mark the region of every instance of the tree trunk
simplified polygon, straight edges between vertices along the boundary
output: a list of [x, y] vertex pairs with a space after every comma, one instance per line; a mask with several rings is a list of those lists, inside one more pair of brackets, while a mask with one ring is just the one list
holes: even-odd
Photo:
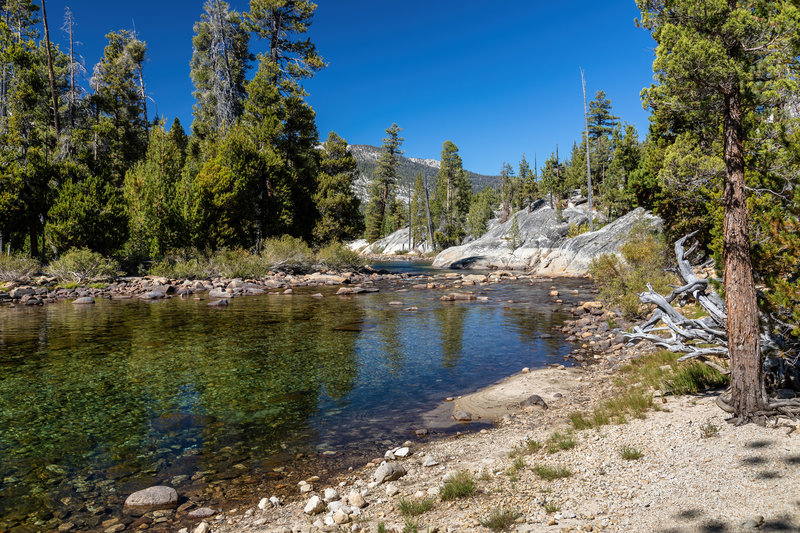
[[592, 205], [593, 195], [593, 188], [591, 176], [590, 155], [590, 151], [588, 131], [588, 113], [586, 99], [586, 90], [583, 70], [581, 68], [581, 73], [583, 94], [583, 98], [585, 117], [585, 137], [586, 149], [587, 171], [587, 180], [589, 226], [589, 230], [593, 232], [593, 209]]
[[38, 248], [38, 236], [37, 229], [35, 221], [31, 221], [29, 226], [30, 248], [30, 254], [32, 258], [37, 259], [39, 255]]
[[433, 238], [432, 224], [429, 203], [428, 191], [426, 186], [424, 186], [426, 207], [427, 221], [427, 226], [429, 238], [429, 242], [430, 250], [435, 250], [435, 244]]
[[759, 343], [759, 327], [756, 294], [750, 255], [744, 169], [742, 113], [738, 86], [734, 88], [724, 98], [725, 113], [724, 120], [724, 156], [726, 167], [726, 175], [723, 200], [724, 206], [723, 251], [725, 297], [727, 314], [728, 347], [731, 361], [731, 384], [732, 406], [740, 424], [749, 421], [756, 412], [764, 410], [767, 405], [763, 376], [763, 364]]
[[52, 58], [51, 46], [49, 36], [49, 32], [45, 4], [45, 0], [41, 0], [41, 6], [47, 55], [48, 73], [53, 112], [53, 120], [56, 136], [56, 146], [58, 143], [59, 128], [58, 113], [58, 104], [55, 87], [55, 79]]

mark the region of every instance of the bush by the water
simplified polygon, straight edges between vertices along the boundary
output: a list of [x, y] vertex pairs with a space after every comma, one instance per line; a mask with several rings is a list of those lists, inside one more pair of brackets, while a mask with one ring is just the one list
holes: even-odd
[[339, 243], [333, 243], [325, 246], [316, 253], [302, 240], [288, 236], [265, 240], [260, 255], [241, 249], [225, 249], [209, 254], [191, 248], [170, 252], [161, 260], [153, 264], [148, 274], [176, 279], [191, 279], [221, 277], [258, 279], [267, 275], [271, 271], [307, 272], [319, 267], [337, 271], [357, 269], [365, 264], [358, 253]]
[[310, 247], [301, 239], [285, 235], [279, 238], [272, 238], [264, 240], [261, 257], [271, 270], [307, 270], [314, 264], [315, 260], [314, 254]]
[[648, 282], [660, 293], [668, 293], [671, 289], [670, 285], [677, 281], [674, 275], [665, 270], [671, 265], [669, 249], [663, 234], [655, 232], [645, 225], [638, 225], [631, 229], [627, 242], [621, 248], [622, 258], [614, 254], [604, 254], [592, 260], [589, 270], [600, 290], [600, 299], [608, 306], [619, 308], [626, 317], [631, 319], [642, 318], [647, 312], [647, 308], [639, 300], [639, 293], [646, 291]]
[[36, 273], [41, 266], [37, 260], [22, 254], [6, 255], [0, 254], [0, 281], [13, 281], [30, 275]]
[[113, 278], [117, 273], [119, 266], [116, 262], [86, 248], [76, 248], [70, 250], [49, 264], [45, 270], [46, 273], [56, 278], [61, 282], [74, 282], [83, 283], [92, 278]]
[[322, 267], [332, 270], [341, 271], [355, 269], [364, 265], [364, 260], [358, 253], [338, 242], [334, 242], [321, 248], [317, 253], [317, 263]]

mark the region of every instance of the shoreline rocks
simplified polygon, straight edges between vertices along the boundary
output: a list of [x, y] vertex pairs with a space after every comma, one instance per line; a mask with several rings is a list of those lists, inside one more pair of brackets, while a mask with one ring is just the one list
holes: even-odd
[[123, 511], [126, 514], [137, 516], [153, 511], [178, 508], [178, 497], [177, 492], [174, 488], [165, 486], [154, 486], [133, 493], [127, 497], [124, 504]]

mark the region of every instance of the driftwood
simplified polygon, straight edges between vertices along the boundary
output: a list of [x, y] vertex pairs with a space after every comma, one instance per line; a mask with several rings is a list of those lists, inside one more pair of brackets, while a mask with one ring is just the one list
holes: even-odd
[[[697, 276], [687, 257], [696, 250], [696, 243], [686, 250], [684, 243], [696, 233], [692, 233], [676, 241], [674, 248], [677, 264], [677, 273], [682, 285], [674, 288], [668, 296], [662, 296], [648, 284], [648, 291], [639, 295], [641, 302], [656, 306], [653, 314], [644, 324], [634, 327], [632, 332], [624, 335], [630, 344], [646, 340], [658, 346], [677, 353], [686, 353], [677, 361], [697, 360], [726, 375], [731, 374], [725, 362], [729, 357], [727, 342], [727, 315], [724, 301], [706, 279]], [[760, 340], [763, 354], [767, 357], [768, 367], [784, 370], [788, 367], [793, 367], [797, 360], [786, 366], [779, 349], [780, 341], [767, 332], [763, 332]], [[800, 399], [770, 399], [768, 409], [758, 414], [762, 416], [785, 416], [796, 419], [800, 418]], [[695, 320], [683, 316], [672, 304], [676, 301], [682, 305], [694, 299], [709, 315]], [[733, 412], [728, 404], [729, 394], [718, 397], [717, 403], [724, 411]], [[773, 377], [772, 382], [781, 381]]]

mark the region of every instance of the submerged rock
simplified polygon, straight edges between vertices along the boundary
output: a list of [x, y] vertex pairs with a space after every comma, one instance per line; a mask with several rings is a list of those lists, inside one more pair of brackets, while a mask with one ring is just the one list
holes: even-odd
[[90, 296], [85, 296], [87, 297], [82, 297], [78, 298], [72, 302], [72, 303], [76, 305], [87, 304], [92, 304], [96, 303], [94, 298]]
[[146, 489], [135, 492], [129, 496], [125, 501], [123, 510], [126, 514], [139, 515], [155, 510], [176, 508], [178, 503], [178, 495], [174, 488], [165, 486], [154, 486]]

